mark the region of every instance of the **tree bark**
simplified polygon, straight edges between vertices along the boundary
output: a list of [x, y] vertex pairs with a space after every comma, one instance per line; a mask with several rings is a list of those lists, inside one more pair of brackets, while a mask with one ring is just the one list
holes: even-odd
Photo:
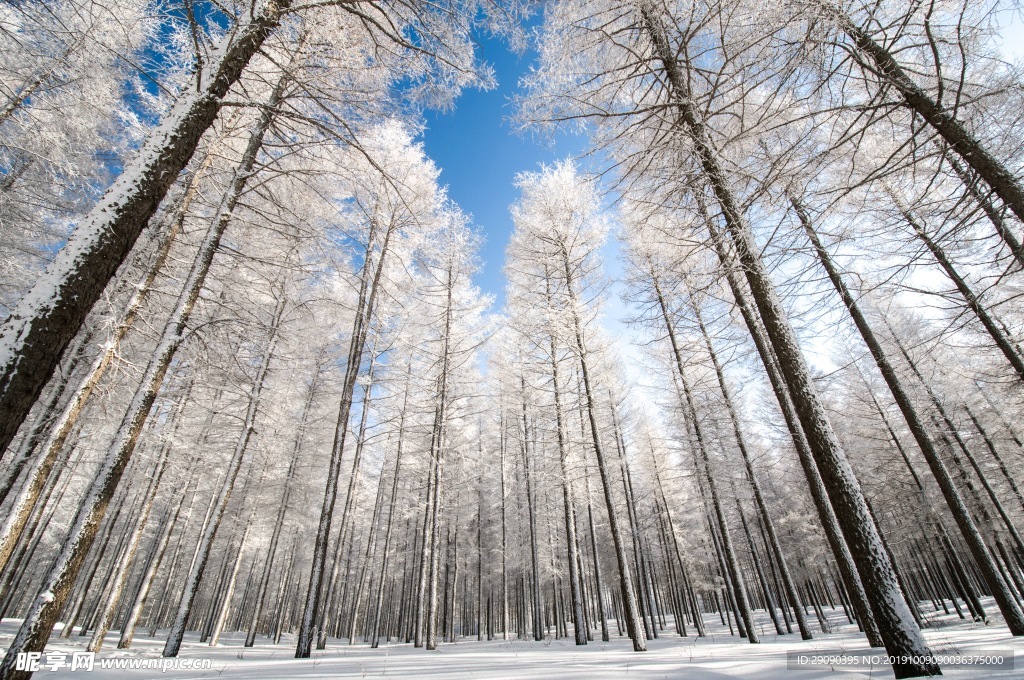
[[1013, 172], [988, 151], [976, 137], [972, 135], [955, 115], [929, 96], [904, 70], [892, 53], [873, 40], [869, 34], [854, 24], [849, 15], [823, 1], [820, 6], [829, 14], [838, 20], [842, 28], [859, 50], [871, 60], [873, 67], [860, 60], [861, 66], [877, 75], [898, 92], [907, 107], [922, 117], [950, 146], [992, 189], [1020, 220], [1024, 222], [1024, 188]]
[[813, 228], [809, 216], [798, 200], [789, 198], [825, 270], [850, 314], [921, 450], [966, 541], [990, 588], [1013, 635], [1024, 635], [1024, 614], [1013, 598], [999, 573], [993, 557], [988, 549], [935, 445], [880, 344]]
[[[292, 0], [264, 0], [260, 7], [245, 23], [228, 33], [214, 49], [210, 61], [198, 68], [169, 112], [121, 174], [75, 230], [49, 267], [0, 328], [0, 451], [5, 450], [58, 363], [63, 352], [80, 327], [174, 181], [191, 158], [201, 138], [218, 115], [223, 99], [290, 5]], [[6, 664], [0, 667], [0, 677], [9, 672]]]
[[612, 485], [597, 422], [597, 409], [588, 361], [588, 353], [581, 320], [579, 316], [571, 266], [568, 255], [563, 243], [562, 260], [571, 314], [572, 330], [584, 388], [584, 395], [591, 438], [598, 465], [619, 572], [626, 626], [636, 652], [646, 651], [647, 647], [642, 632], [635, 592], [612, 495]]
[[893, 567], [886, 554], [876, 527], [870, 517], [859, 484], [832, 428], [781, 302], [762, 260], [751, 232], [738, 207], [701, 122], [678, 62], [663, 31], [647, 9], [643, 7], [641, 14], [653, 42], [656, 56], [663, 66], [668, 86], [678, 111], [682, 130], [692, 141], [705, 178], [716, 196], [737, 254], [791, 395], [796, 411], [865, 586], [889, 655], [898, 659], [911, 659], [909, 663], [897, 663], [892, 666], [897, 678], [939, 674], [939, 667], [932, 662], [914, 663], [914, 659], [931, 659], [930, 650], [920, 630], [913, 621], [900, 594]]

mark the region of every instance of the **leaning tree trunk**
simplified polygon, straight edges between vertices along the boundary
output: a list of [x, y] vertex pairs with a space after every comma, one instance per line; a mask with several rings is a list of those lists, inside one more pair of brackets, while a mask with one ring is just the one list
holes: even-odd
[[683, 397], [681, 405], [684, 409], [693, 427], [699, 459], [709, 488], [711, 502], [720, 530], [725, 564], [729, 574], [729, 579], [733, 584], [739, 613], [748, 632], [748, 642], [758, 643], [757, 635], [753, 628], [753, 620], [741, 571], [739, 566], [711, 467], [705, 435], [701, 426], [684, 369], [682, 356], [678, 345], [673, 321], [662, 293], [657, 275], [652, 270], [649, 274], [655, 289], [659, 306], [672, 349], [677, 376], [681, 384]]
[[[138, 314], [148, 298], [152, 285], [163, 268], [175, 238], [182, 228], [188, 209], [198, 190], [198, 182], [204, 168], [216, 157], [210, 152], [190, 181], [182, 196], [181, 204], [173, 211], [174, 215], [167, 233], [158, 236], [161, 240], [154, 258], [145, 277], [129, 300], [114, 331], [83, 377], [75, 392], [51, 426], [48, 434], [21, 490], [9, 510], [0, 533], [0, 571], [4, 568], [14, 546], [20, 537], [36, 500], [60, 453], [78, 422], [86, 403], [117, 355], [123, 338], [133, 326]], [[19, 459], [10, 466], [13, 477], [28, 459]]]
[[[318, 635], [316, 649], [322, 649], [326, 647], [329, 631], [333, 628], [340, 637], [340, 625], [335, 623], [334, 613], [345, 605], [343, 596], [340, 605], [334, 605], [339, 593], [336, 585], [341, 567], [341, 557], [345, 542], [354, 540], [354, 529], [351, 522], [351, 517], [355, 511], [358, 493], [362, 455], [365, 446], [367, 422], [371, 408], [371, 400], [377, 356], [376, 343], [369, 350], [370, 359], [363, 387], [360, 419], [356, 437], [356, 442], [345, 500], [340, 519], [340, 531], [333, 558], [331, 573], [326, 583], [326, 598], [317, 617]], [[347, 577], [344, 584], [347, 591], [348, 583]]]
[[805, 208], [792, 196], [790, 200], [825, 270], [851, 316], [908, 425], [934, 476], [972, 554], [992, 592], [1010, 630], [1013, 635], [1024, 635], [1024, 615], [999, 572], [998, 568], [955, 483], [911, 400], [879, 342], [813, 228]]
[[918, 237], [925, 245], [966, 302], [968, 307], [972, 311], [998, 348], [1013, 368], [1019, 379], [1024, 380], [1024, 359], [1009, 337], [999, 327], [996, 321], [978, 298], [966, 281], [958, 272], [940, 245], [925, 232], [924, 228], [910, 211], [900, 207], [902, 215]]
[[850, 17], [840, 10], [826, 2], [821, 2], [822, 9], [829, 15], [834, 17], [859, 50], [870, 59], [871, 66], [858, 58], [859, 65], [873, 73], [898, 92], [907, 107], [922, 117], [950, 146], [992, 189], [1020, 220], [1024, 221], [1024, 187], [1014, 173], [986, 149], [978, 139], [969, 132], [961, 121], [940, 103], [929, 96], [903, 68], [892, 53], [871, 38], [866, 31], [855, 25]]
[[[80, 327], [174, 181], [191, 158], [202, 136], [215, 120], [225, 96], [275, 27], [293, 0], [264, 0], [261, 6], [244, 24], [229, 32], [211, 52], [209, 61], [199, 66], [160, 125], [156, 127], [134, 158], [126, 164], [120, 176], [81, 222], [45, 272], [0, 327], [0, 452], [6, 449], [47, 381], [52, 375], [63, 352]], [[9, 672], [6, 663], [0, 667], [0, 677]]]
[[1019, 266], [1024, 267], [1024, 246], [1009, 226], [1001, 211], [996, 207], [991, 199], [991, 195], [983, 193], [978, 187], [976, 177], [971, 176], [970, 172], [963, 166], [955, 155], [948, 154], [945, 146], [939, 145], [943, 158], [948, 161], [967, 192], [982, 209], [997, 233], [1006, 244]]
[[868, 510], [859, 483], [831, 425], [780, 299], [760, 256], [758, 247], [733, 195], [689, 91], [685, 77], [663, 30], [646, 7], [641, 13], [653, 43], [657, 60], [662, 63], [667, 86], [678, 111], [681, 130], [692, 142], [704, 176], [716, 196], [739, 261], [742, 265], [755, 302], [792, 398], [798, 416], [863, 581], [888, 653], [898, 662], [892, 665], [897, 678], [939, 674], [939, 667], [932, 662], [928, 645], [906, 606], [891, 562]]
[[[703, 337], [706, 348], [712, 361], [737, 443], [754, 496], [755, 501], [779, 568], [788, 599], [793, 602], [799, 602], [796, 586], [791, 575], [759, 482], [755, 475], [753, 465], [743, 434], [729, 388], [711, 338], [708, 333], [698, 306], [691, 298], [691, 305]], [[809, 640], [813, 637], [801, 607], [795, 605], [794, 610], [802, 639]], [[760, 576], [760, 566], [756, 565]], [[746, 532], [746, 524], [744, 519], [744, 528]]]
[[233, 559], [234, 563], [231, 570], [219, 610], [213, 609], [210, 614], [213, 624], [209, 638], [209, 646], [216, 646], [226, 623], [237, 582], [238, 573], [241, 565], [243, 552], [250, 532], [255, 521], [259, 505], [260, 492], [266, 468], [261, 473], [257, 489], [254, 495], [253, 507], [240, 539], [238, 548]]
[[[706, 219], [706, 224], [735, 302], [744, 320], [778, 402], [803, 470], [808, 481], [808, 487], [826, 537], [851, 597], [857, 615], [871, 647], [884, 647], [883, 641], [852, 555], [844, 537], [836, 515], [788, 391], [778, 367], [777, 360], [760, 323], [756, 317], [756, 311], [737, 272], [739, 268], [726, 248], [721, 236], [710, 220]], [[798, 589], [788, 594], [793, 611], [806, 620]]]
[[295, 658], [309, 658], [317, 632], [315, 628], [324, 596], [323, 589], [328, 548], [340, 476], [342, 459], [354, 397], [355, 384], [360, 373], [365, 345], [373, 315], [393, 231], [391, 226], [386, 227], [379, 253], [373, 258], [378, 224], [374, 220], [370, 226], [355, 313], [333, 442], [329, 459], [325, 489], [313, 550], [310, 575], [299, 628]]
[[195, 498], [195, 491], [193, 487], [191, 495], [188, 493], [191, 486], [191, 480], [184, 490], [176, 505], [175, 509], [162, 527], [155, 542], [150, 558], [150, 562], [144, 570], [134, 601], [122, 626], [121, 633], [117, 648], [122, 649], [130, 648], [133, 640], [136, 627], [157, 572], [160, 567], [169, 544], [172, 533], [178, 521], [186, 496], [191, 498], [182, 526], [186, 525], [191, 514]]
[[140, 515], [129, 539], [124, 554], [117, 563], [112, 573], [108, 578], [111, 586], [108, 596], [99, 608], [97, 624], [87, 648], [91, 652], [98, 652], [102, 646], [106, 634], [112, 621], [119, 600], [128, 580], [130, 567], [142, 538], [157, 495], [160, 482], [167, 469], [169, 461], [169, 454], [178, 423], [191, 391], [191, 382], [184, 390], [172, 418], [173, 425], [168, 441], [162, 446], [155, 474], [151, 477], [146, 491], [143, 496], [143, 503]]
[[231, 215], [250, 177], [265, 134], [273, 120], [275, 108], [281, 103], [286, 78], [282, 77], [252, 132], [231, 186], [214, 218], [194, 261], [176, 306], [169, 319], [133, 399], [102, 465], [88, 490], [72, 525], [70, 537], [44, 581], [39, 596], [33, 604], [0, 667], [0, 680], [30, 677], [31, 673], [15, 670], [17, 652], [42, 651], [97, 531], [99, 523], [129, 461], [165, 374], [183, 338], [183, 332], [202, 288], [222, 235], [231, 220]]
[[254, 605], [244, 647], [254, 646], [257, 626], [264, 607], [273, 564], [284, 523], [284, 517], [288, 507], [297, 463], [320, 375], [321, 367], [317, 365], [317, 370], [309, 386], [293, 447], [288, 469], [285, 478], [283, 492], [267, 552], [266, 562], [258, 584]]

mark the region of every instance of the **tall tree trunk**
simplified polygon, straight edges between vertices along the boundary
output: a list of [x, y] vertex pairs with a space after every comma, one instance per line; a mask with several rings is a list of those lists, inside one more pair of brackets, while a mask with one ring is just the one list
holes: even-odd
[[730, 533], [711, 466], [710, 458], [707, 451], [707, 442], [686, 376], [680, 349], [676, 339], [675, 325], [662, 293], [657, 276], [652, 270], [650, 276], [655, 289], [663, 321], [672, 347], [676, 373], [682, 393], [681, 406], [685, 409], [696, 439], [696, 450], [693, 455], [699, 460], [698, 469], [703, 469], [703, 476], [708, 485], [712, 508], [719, 526], [725, 566], [732, 584], [739, 614], [748, 633], [748, 642], [758, 643], [757, 633], [753, 629], [753, 620], [742, 576], [733, 546]]
[[[791, 575], [759, 482], [755, 475], [753, 465], [743, 434], [729, 388], [711, 338], [706, 328], [698, 306], [691, 296], [691, 306], [705, 342], [706, 348], [712, 361], [737, 443], [749, 482], [752, 488], [756, 505], [777, 562], [788, 598], [792, 601], [798, 601], [797, 589]], [[794, 610], [802, 639], [807, 640], [812, 639], [812, 634], [800, 607], [796, 606]]]
[[382, 608], [384, 589], [384, 576], [388, 574], [388, 569], [393, 526], [397, 509], [397, 503], [401, 465], [405, 441], [405, 425], [411, 381], [411, 362], [407, 373], [402, 407], [399, 418], [398, 439], [391, 491], [388, 519], [382, 551], [381, 578], [378, 586], [374, 608], [373, 622], [370, 631], [371, 648], [378, 648], [381, 625]]
[[[778, 365], [776, 357], [763, 328], [756, 316], [756, 311], [738, 274], [739, 268], [718, 231], [702, 209], [702, 213], [735, 302], [741, 313], [776, 397], [799, 460], [808, 482], [808, 488], [826, 537], [851, 596], [857, 616], [872, 647], [884, 647], [884, 642], [879, 631], [862, 582], [817, 466]], [[794, 583], [792, 592], [786, 591], [794, 616], [804, 621], [803, 628], [809, 629], [799, 592]]]
[[506, 492], [505, 469], [506, 435], [504, 411], [502, 411], [499, 427], [499, 455], [501, 496], [500, 500], [502, 524], [501, 531], [501, 549], [502, 569], [501, 576], [502, 598], [502, 625], [503, 639], [507, 641], [510, 623], [508, 589], [507, 551], [508, 547], [507, 541]]
[[151, 477], [146, 491], [143, 496], [143, 502], [138, 519], [130, 537], [124, 554], [116, 564], [114, 569], [108, 579], [112, 586], [106, 599], [99, 608], [98, 622], [87, 648], [90, 652], [99, 652], [114, 615], [116, 606], [127, 583], [130, 567], [142, 538], [157, 495], [160, 482], [168, 467], [169, 453], [172, 447], [172, 439], [177, 430], [179, 419], [191, 392], [191, 381], [184, 389], [172, 419], [173, 424], [168, 441], [161, 448], [155, 474]]
[[[212, 51], [208, 62], [199, 66], [160, 125], [156, 127], [133, 159], [126, 164], [119, 177], [81, 222], [49, 267], [0, 327], [0, 451], [6, 449], [46, 382], [50, 379], [65, 347], [72, 340], [170, 187], [191, 158], [201, 138], [218, 116], [223, 98], [274, 29], [293, 0], [264, 0], [257, 11], [223, 38]], [[0, 667], [0, 677], [9, 672], [6, 664]]]
[[984, 576], [1013, 635], [1024, 635], [1024, 613], [1013, 598], [999, 572], [994, 559], [987, 547], [934, 443], [880, 344], [813, 228], [808, 214], [798, 200], [790, 196], [791, 202], [825, 270], [850, 314], [904, 417], [938, 484], [960, 530]]
[[266, 561], [257, 588], [253, 610], [244, 646], [250, 647], [254, 646], [256, 631], [264, 606], [274, 561], [290, 498], [298, 459], [304, 439], [309, 416], [321, 373], [322, 367], [318, 365], [309, 387], [296, 434], [288, 469], [285, 476], [284, 487], [269, 545], [266, 554]]
[[[549, 332], [549, 348], [556, 421], [557, 437], [563, 496], [563, 504], [568, 560], [571, 604], [576, 645], [587, 645], [586, 631], [583, 622], [583, 602], [579, 568], [578, 545], [575, 526], [569, 475], [567, 467], [568, 448], [564, 419], [555, 332]], [[545, 275], [548, 307], [551, 308], [551, 276]]]
[[768, 612], [778, 635], [783, 635], [784, 631], [774, 607], [773, 597], [759, 559], [756, 548], [747, 523], [743, 510], [738, 497], [736, 499], [737, 510], [740, 516], [741, 522], [751, 553], [752, 559], [759, 582], [763, 593], [765, 608]]
[[233, 211], [251, 176], [265, 135], [273, 120], [275, 108], [282, 102], [286, 76], [280, 79], [252, 132], [231, 184], [199, 250], [177, 303], [112, 444], [102, 465], [90, 487], [72, 525], [71, 538], [63, 547], [57, 560], [44, 581], [40, 592], [0, 666], [0, 680], [27, 678], [31, 675], [14, 669], [17, 653], [42, 650], [64, 603], [113, 493], [134, 450], [138, 438], [171, 360], [183, 339], [183, 332], [202, 288], [221, 237], [230, 221]]
[[[380, 336], [376, 336], [369, 352], [370, 359], [362, 392], [362, 400], [359, 424], [356, 434], [356, 443], [345, 501], [340, 520], [341, 527], [334, 557], [332, 570], [326, 585], [326, 598], [318, 615], [318, 634], [317, 649], [324, 649], [331, 628], [340, 629], [340, 620], [335, 624], [335, 612], [344, 605], [344, 597], [336, 607], [335, 600], [339, 594], [336, 585], [340, 568], [342, 552], [345, 542], [354, 540], [354, 528], [352, 521], [358, 497], [358, 485], [361, 478], [361, 464], [366, 438], [366, 429], [372, 401], [372, 391], [377, 363], [377, 341]], [[345, 590], [350, 583], [345, 579]], [[337, 636], [341, 634], [338, 629]]]
[[582, 323], [578, 311], [578, 303], [574, 288], [574, 279], [568, 254], [563, 244], [561, 252], [571, 316], [571, 326], [584, 389], [583, 393], [592, 444], [597, 462], [606, 504], [606, 508], [618, 566], [626, 625], [635, 651], [639, 652], [647, 649], [642, 630], [636, 597], [622, 535], [614, 505], [612, 486], [597, 419], [597, 408], [588, 360], [588, 352]]
[[798, 416], [861, 576], [889, 655], [899, 660], [911, 660], [892, 664], [897, 678], [939, 674], [939, 666], [929, 661], [916, 664], [915, 659], [931, 659], [930, 650], [920, 630], [913, 621], [900, 593], [894, 570], [868, 511], [859, 484], [832, 428], [777, 292], [759, 255], [759, 250], [734, 198], [691, 96], [683, 73], [663, 30], [646, 7], [641, 13], [653, 42], [656, 57], [662, 64], [670, 91], [678, 111], [682, 130], [692, 141], [705, 178], [714, 192], [735, 248], [791, 396]]
[[311, 571], [297, 641], [295, 658], [309, 658], [316, 632], [315, 625], [321, 609], [328, 546], [336, 501], [342, 460], [354, 396], [354, 388], [361, 369], [364, 350], [375, 308], [394, 226], [385, 226], [377, 257], [373, 257], [377, 247], [377, 230], [381, 228], [373, 219], [368, 237], [355, 314], [346, 363], [346, 369], [328, 468], [324, 495], [311, 562]]
[[533, 584], [533, 633], [535, 641], [542, 641], [544, 637], [542, 614], [543, 610], [540, 580], [539, 553], [536, 521], [537, 511], [533, 489], [530, 450], [531, 437], [528, 419], [525, 386], [525, 379], [520, 376], [523, 397], [522, 402], [523, 439], [522, 443], [525, 483], [527, 498], [528, 523], [530, 535], [530, 548]]
[[197, 553], [185, 582], [177, 613], [162, 653], [164, 657], [175, 657], [179, 652], [192, 606], [223, 516], [228, 506], [241, 465], [253, 433], [267, 374], [276, 349], [279, 326], [284, 312], [287, 296], [283, 289], [278, 292], [278, 298], [268, 339], [260, 360], [250, 392], [242, 429], [229, 462], [225, 479], [216, 497], [216, 510], [200, 536]]
[[454, 283], [455, 267], [454, 256], [450, 255], [447, 265], [446, 278], [446, 295], [445, 312], [442, 339], [442, 350], [436, 400], [434, 425], [432, 431], [431, 457], [434, 461], [434, 486], [433, 509], [431, 516], [432, 530], [427, 606], [427, 631], [425, 645], [429, 651], [437, 648], [437, 580], [439, 553], [439, 538], [443, 491], [442, 487], [446, 447], [450, 371], [451, 367], [451, 337], [454, 308]]
[[[190, 480], [179, 499], [173, 512], [157, 536], [151, 555], [151, 562], [144, 571], [133, 604], [121, 629], [121, 633], [117, 648], [122, 649], [130, 648], [133, 640], [136, 627], [141, 615], [153, 582], [162, 562], [174, 528], [177, 524], [186, 497], [191, 499], [184, 520], [183, 525], [187, 524], [195, 499], [195, 491]], [[191, 488], [192, 494], [188, 493]]]

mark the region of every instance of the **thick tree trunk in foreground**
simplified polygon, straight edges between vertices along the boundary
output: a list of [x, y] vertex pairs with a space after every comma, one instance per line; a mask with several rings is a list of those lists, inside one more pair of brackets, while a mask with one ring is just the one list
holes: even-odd
[[[173, 212], [170, 226], [166, 234], [156, 235], [161, 240], [155, 256], [144, 279], [130, 298], [115, 329], [100, 353], [94, 360], [72, 396], [50, 428], [50, 432], [44, 441], [37, 458], [30, 469], [27, 479], [9, 511], [0, 533], [0, 570], [6, 565], [14, 546], [20, 537], [33, 507], [60, 453], [77, 424], [88, 400], [118, 353], [121, 342], [130, 330], [168, 256], [172, 245], [181, 228], [190, 205], [198, 189], [198, 182], [203, 170], [215, 157], [209, 153], [183, 193], [181, 203]], [[15, 474], [26, 461], [18, 460], [10, 471]]]
[[[739, 267], [727, 249], [719, 233], [710, 220], [705, 221], [735, 301], [748, 329], [778, 402], [803, 470], [808, 481], [808, 487], [826, 537], [848, 590], [859, 621], [872, 648], [884, 646], [853, 557], [847, 544], [806, 438], [778, 366], [774, 352], [756, 315], [756, 310], [738, 273]], [[803, 604], [794, 584], [794, 591], [787, 594], [794, 613], [806, 621]]]
[[884, 351], [813, 228], [808, 213], [798, 201], [791, 197], [791, 202], [823, 266], [854, 321], [904, 417], [938, 484], [959, 528], [987, 582], [1011, 632], [1015, 635], [1024, 635], [1024, 615], [999, 572], [994, 558], [990, 552], [925, 426]]
[[96, 533], [99, 523], [129, 461], [165, 374], [183, 338], [183, 332], [200, 293], [222, 235], [230, 221], [234, 209], [250, 177], [265, 135], [271, 124], [274, 110], [281, 100], [285, 79], [282, 78], [255, 126], [229, 189], [201, 245], [175, 308], [171, 315], [105, 460], [90, 487], [72, 525], [70, 537], [44, 582], [40, 592], [0, 667], [0, 679], [31, 677], [31, 673], [14, 670], [17, 652], [42, 651]]
[[[85, 217], [54, 260], [0, 328], [0, 451], [5, 450], [57, 365], [62, 354], [126, 256], [168, 190], [192, 156], [203, 134], [217, 118], [222, 100], [279, 21], [292, 0], [266, 0], [254, 16], [226, 36], [212, 52], [211, 57], [183, 87], [177, 101], [113, 185]], [[6, 665], [0, 666], [0, 676], [7, 672]]]
[[781, 302], [760, 255], [752, 233], [736, 203], [688, 90], [685, 78], [667, 39], [654, 18], [644, 9], [642, 13], [678, 109], [682, 131], [693, 143], [705, 178], [716, 196], [739, 261], [742, 265], [755, 302], [811, 449], [861, 576], [889, 655], [906, 662], [892, 665], [897, 678], [939, 674], [939, 667], [932, 662], [929, 647], [906, 606], [891, 562], [869, 513], [859, 484], [832, 428]]

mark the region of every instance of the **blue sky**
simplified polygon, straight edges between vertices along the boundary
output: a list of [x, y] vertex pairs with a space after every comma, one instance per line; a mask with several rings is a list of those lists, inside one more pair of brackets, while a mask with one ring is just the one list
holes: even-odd
[[495, 296], [498, 309], [504, 302], [504, 277], [502, 272], [505, 250], [513, 227], [509, 207], [519, 197], [513, 181], [518, 172], [538, 169], [540, 163], [548, 163], [581, 152], [587, 142], [583, 136], [561, 135], [552, 140], [539, 139], [531, 135], [518, 136], [506, 119], [513, 114], [511, 99], [516, 91], [520, 77], [526, 73], [536, 56], [531, 50], [520, 56], [512, 53], [502, 39], [479, 37], [479, 56], [495, 68], [498, 86], [490, 91], [467, 90], [458, 98], [454, 110], [448, 113], [428, 112], [423, 140], [426, 152], [441, 170], [440, 182], [448, 187], [450, 197], [466, 212], [470, 214], [485, 239], [479, 254], [483, 266], [475, 281], [482, 290]]

